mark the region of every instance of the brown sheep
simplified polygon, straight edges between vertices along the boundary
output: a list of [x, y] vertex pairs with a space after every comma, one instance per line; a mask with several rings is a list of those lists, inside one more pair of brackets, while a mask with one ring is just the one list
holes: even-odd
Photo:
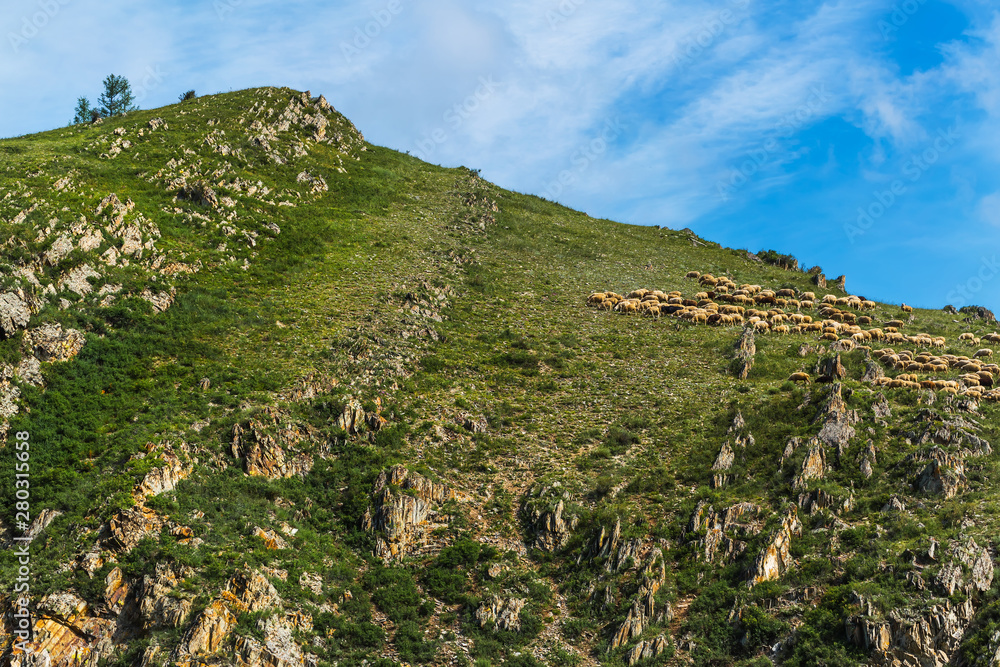
[[685, 278], [692, 279], [699, 279], [701, 276], [700, 272], [696, 271], [689, 271], [685, 276]]
[[973, 356], [975, 358], [992, 358], [993, 354], [993, 350], [984, 348], [977, 351]]
[[902, 311], [908, 313], [912, 313], [914, 309], [910, 306], [909, 306], [904, 303], [901, 307]]
[[975, 339], [975, 335], [970, 332], [965, 332], [960, 335], [958, 339], [960, 341], [971, 341]]
[[806, 384], [810, 382], [810, 376], [803, 372], [796, 372], [789, 376], [788, 380], [796, 383], [800, 382]]

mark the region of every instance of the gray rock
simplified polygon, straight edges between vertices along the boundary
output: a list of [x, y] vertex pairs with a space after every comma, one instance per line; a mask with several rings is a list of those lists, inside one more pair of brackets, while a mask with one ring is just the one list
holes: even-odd
[[14, 292], [0, 293], [0, 329], [5, 337], [9, 337], [15, 334], [17, 330], [25, 328], [30, 320], [31, 313], [22, 296]]

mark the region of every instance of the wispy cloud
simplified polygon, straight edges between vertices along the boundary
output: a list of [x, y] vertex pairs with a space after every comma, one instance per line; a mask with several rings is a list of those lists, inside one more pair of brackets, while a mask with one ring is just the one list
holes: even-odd
[[[1000, 15], [982, 0], [927, 3], [887, 37], [879, 26], [891, 10], [882, 0], [706, 0], [692, 3], [679, 0], [512, 0], [508, 2], [368, 0], [344, 6], [270, 0], [224, 0], [225, 15], [203, 0], [156, 4], [51, 0], [61, 7], [30, 40], [0, 59], [0, 134], [20, 134], [65, 124], [79, 95], [98, 95], [102, 78], [113, 71], [140, 82], [151, 71], [164, 73], [155, 86], [147, 86], [144, 107], [171, 103], [187, 88], [207, 93], [260, 85], [284, 85], [323, 93], [375, 142], [411, 152], [437, 129], [447, 133], [428, 160], [473, 166], [506, 187], [553, 196], [593, 214], [639, 223], [687, 226], [734, 246], [766, 243], [856, 272], [858, 284], [910, 289], [873, 259], [904, 237], [912, 259], [899, 270], [923, 276], [922, 265], [933, 263], [939, 272], [962, 271], [960, 249], [972, 239], [1000, 244], [995, 214], [1000, 105]], [[957, 144], [856, 244], [844, 244], [842, 226], [900, 175], [905, 164], [953, 124], [962, 128]], [[39, 0], [10, 0], [0, 21], [0, 35], [16, 34], [39, 8]], [[594, 160], [579, 153], [611, 120], [621, 125]], [[485, 77], [496, 87], [456, 124], [448, 112], [475, 96]], [[933, 238], [947, 235], [948, 257], [921, 255]], [[717, 184], [735, 176], [746, 181], [727, 198], [719, 198]], [[574, 181], [556, 195], [547, 186], [569, 169]]]

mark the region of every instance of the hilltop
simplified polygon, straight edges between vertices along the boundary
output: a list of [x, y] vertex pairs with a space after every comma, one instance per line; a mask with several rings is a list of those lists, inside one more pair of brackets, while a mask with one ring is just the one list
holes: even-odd
[[991, 665], [1000, 661], [996, 493], [1000, 336], [991, 313], [924, 310], [870, 301], [839, 282], [680, 231], [601, 221], [536, 197], [503, 190], [466, 168], [444, 169], [369, 143], [325, 98], [287, 89], [265, 88], [199, 98], [164, 108], [0, 142], [0, 276], [0, 468], [3, 506], [17, 509], [16, 464], [30, 452], [30, 518], [24, 527], [13, 509], [0, 515], [0, 581], [18, 580], [20, 536], [30, 536], [31, 657], [14, 648], [19, 628], [12, 586], [1, 592], [3, 665], [389, 665], [393, 664], [558, 665]]

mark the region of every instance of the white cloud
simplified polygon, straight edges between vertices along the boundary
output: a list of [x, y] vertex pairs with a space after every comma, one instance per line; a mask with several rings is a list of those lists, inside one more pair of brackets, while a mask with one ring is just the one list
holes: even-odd
[[981, 220], [995, 227], [1000, 228], [1000, 191], [986, 196], [981, 199], [977, 208], [977, 212]]

